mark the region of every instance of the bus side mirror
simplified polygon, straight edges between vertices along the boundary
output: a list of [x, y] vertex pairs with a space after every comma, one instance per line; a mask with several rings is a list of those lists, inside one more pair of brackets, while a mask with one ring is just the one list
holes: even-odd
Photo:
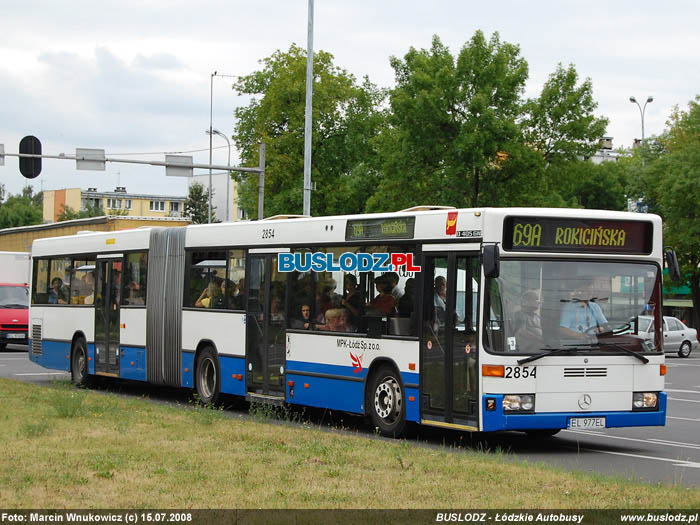
[[493, 244], [483, 246], [483, 265], [484, 273], [487, 278], [497, 278], [500, 273], [500, 258], [498, 245]]
[[675, 251], [671, 248], [667, 248], [665, 254], [669, 275], [672, 281], [676, 282], [680, 282], [681, 278], [680, 271], [677, 258]]

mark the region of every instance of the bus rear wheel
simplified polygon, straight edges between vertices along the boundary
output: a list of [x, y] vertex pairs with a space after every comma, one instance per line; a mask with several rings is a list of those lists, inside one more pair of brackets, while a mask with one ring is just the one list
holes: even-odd
[[373, 376], [369, 392], [369, 410], [372, 423], [379, 430], [382, 435], [389, 437], [399, 437], [405, 428], [405, 407], [403, 390], [396, 373], [392, 367], [386, 365], [379, 368]]
[[71, 376], [72, 380], [76, 385], [85, 387], [88, 386], [88, 356], [86, 340], [81, 337], [75, 341], [71, 354]]
[[208, 405], [217, 403], [220, 393], [220, 372], [218, 359], [212, 347], [206, 347], [200, 354], [197, 359], [195, 379], [195, 383], [196, 391], [200, 401], [204, 404]]

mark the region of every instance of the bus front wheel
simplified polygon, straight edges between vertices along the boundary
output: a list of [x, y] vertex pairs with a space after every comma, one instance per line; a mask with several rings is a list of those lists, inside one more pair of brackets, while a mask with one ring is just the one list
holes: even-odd
[[379, 368], [373, 376], [372, 382], [369, 392], [369, 410], [373, 426], [378, 429], [382, 435], [390, 437], [399, 437], [405, 428], [405, 412], [404, 393], [397, 374], [392, 367], [386, 365]]
[[71, 355], [71, 378], [74, 383], [79, 386], [88, 386], [88, 354], [86, 341], [81, 337], [75, 341]]
[[220, 372], [217, 355], [211, 347], [206, 347], [200, 354], [197, 359], [195, 383], [197, 395], [202, 403], [207, 405], [211, 404], [215, 404], [218, 400], [220, 392]]

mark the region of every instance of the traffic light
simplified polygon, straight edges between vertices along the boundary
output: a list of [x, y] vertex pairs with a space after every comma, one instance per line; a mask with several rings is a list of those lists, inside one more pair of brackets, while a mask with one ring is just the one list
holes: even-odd
[[[25, 178], [32, 179], [36, 177], [41, 173], [42, 165], [42, 161], [41, 157], [19, 157], [19, 163], [20, 171]], [[20, 154], [24, 154], [41, 155], [42, 152], [40, 140], [33, 136], [26, 136], [20, 141], [19, 150]]]

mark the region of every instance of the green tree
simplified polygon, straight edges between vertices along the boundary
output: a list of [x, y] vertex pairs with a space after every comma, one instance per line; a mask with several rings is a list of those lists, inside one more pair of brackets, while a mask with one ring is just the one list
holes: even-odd
[[0, 228], [5, 228], [40, 224], [42, 221], [43, 214], [41, 205], [38, 205], [29, 197], [21, 195], [10, 195], [7, 199], [0, 207]]
[[523, 125], [525, 142], [541, 153], [548, 165], [564, 161], [576, 161], [590, 157], [598, 148], [599, 139], [605, 134], [608, 122], [607, 118], [595, 117], [593, 113], [598, 106], [593, 97], [592, 81], [588, 78], [579, 84], [578, 74], [573, 63], [566, 70], [560, 63], [545, 83], [539, 97], [527, 101], [523, 109], [524, 114]]
[[[194, 183], [190, 185], [187, 196], [184, 203], [184, 214], [192, 220], [193, 224], [206, 224], [208, 221], [208, 207], [209, 193], [201, 183]], [[216, 221], [214, 211], [215, 207], [212, 207], [212, 222]]]
[[674, 109], [667, 123], [668, 129], [664, 135], [657, 139], [658, 144], [653, 144], [644, 152], [645, 160], [644, 179], [648, 182], [648, 186], [642, 196], [654, 204], [652, 211], [660, 214], [664, 220], [664, 244], [672, 246], [676, 249], [683, 276], [687, 276], [692, 295], [695, 314], [695, 326], [700, 326], [700, 242], [700, 214], [697, 209], [700, 198], [700, 123], [700, 95], [690, 102], [687, 110]]
[[[375, 139], [384, 122], [384, 116], [378, 109], [385, 95], [366, 79], [359, 85], [353, 75], [333, 64], [333, 55], [320, 51], [314, 54], [313, 79], [312, 179], [315, 189], [311, 201], [312, 213], [316, 215], [359, 212], [363, 210], [368, 192], [374, 191], [377, 177]], [[233, 137], [245, 166], [258, 166], [258, 143], [266, 142], [266, 161], [264, 215], [303, 212], [303, 170], [304, 148], [306, 52], [294, 44], [287, 52], [278, 51], [261, 61], [262, 69], [239, 79], [233, 86], [238, 93], [254, 97], [248, 105], [235, 110], [236, 123]], [[242, 205], [253, 218], [258, 214], [258, 174], [243, 174], [240, 193]]]
[[93, 217], [105, 216], [105, 213], [101, 206], [90, 206], [83, 210], [75, 210], [69, 206], [64, 205], [60, 214], [58, 217], [57, 222], [61, 222], [71, 220]]
[[487, 175], [505, 177], [515, 176], [516, 170], [506, 169], [505, 164], [518, 161], [528, 164], [533, 160], [524, 149], [516, 147], [523, 142], [516, 119], [522, 103], [521, 96], [528, 73], [527, 63], [520, 55], [518, 46], [500, 41], [497, 32], [487, 41], [482, 32], [478, 30], [455, 58], [436, 35], [429, 50], [411, 48], [402, 60], [392, 56], [390, 63], [395, 72], [396, 86], [390, 93], [390, 129], [382, 142], [384, 172], [378, 190], [367, 205], [370, 210], [390, 210], [421, 203], [474, 206], [489, 201], [489, 197], [481, 193]]

